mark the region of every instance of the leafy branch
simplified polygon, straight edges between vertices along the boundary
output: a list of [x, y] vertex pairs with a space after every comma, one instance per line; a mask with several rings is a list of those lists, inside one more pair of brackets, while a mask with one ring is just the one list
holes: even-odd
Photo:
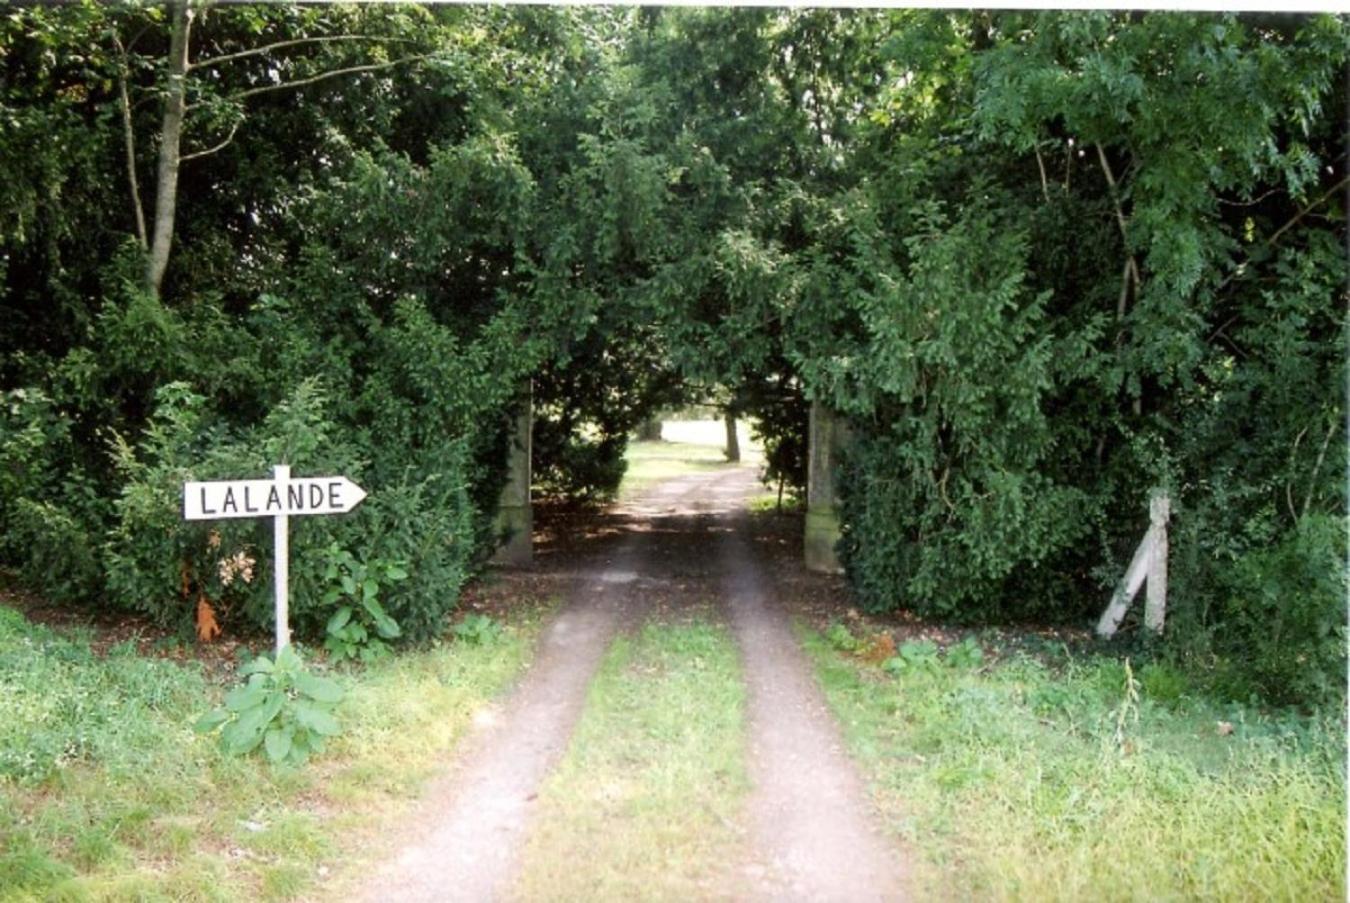
[[257, 56], [266, 55], [286, 48], [335, 42], [414, 43], [410, 40], [359, 34], [341, 34], [300, 38], [276, 42], [263, 46], [217, 56], [189, 63], [188, 71], [206, 68]]
[[427, 59], [429, 54], [419, 54], [381, 63], [360, 65], [325, 72], [311, 77], [248, 89], [230, 96], [232, 100], [240, 100], [269, 92], [296, 88], [347, 75], [385, 70], [403, 64]]
[[211, 147], [190, 153], [184, 154], [180, 157], [180, 163], [210, 155], [222, 150], [232, 142], [243, 120], [242, 118], [237, 120], [231, 127], [227, 135], [222, 141]]

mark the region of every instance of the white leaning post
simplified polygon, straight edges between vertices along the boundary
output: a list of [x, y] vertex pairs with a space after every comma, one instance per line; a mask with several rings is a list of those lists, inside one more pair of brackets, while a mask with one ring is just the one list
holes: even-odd
[[1167, 525], [1170, 515], [1170, 500], [1164, 491], [1155, 491], [1150, 500], [1150, 530], [1155, 534], [1150, 561], [1146, 590], [1145, 626], [1157, 634], [1162, 634], [1165, 620], [1168, 572], [1168, 559], [1169, 547]]
[[[288, 596], [289, 564], [288, 533], [289, 514], [274, 515], [274, 547], [276, 626], [276, 652], [279, 656], [282, 649], [290, 643]], [[273, 469], [274, 478], [278, 486], [286, 486], [290, 479], [290, 465], [276, 465]]]
[[1145, 613], [1145, 626], [1159, 635], [1164, 627], [1166, 606], [1168, 541], [1167, 525], [1170, 514], [1170, 499], [1164, 490], [1155, 490], [1150, 496], [1150, 526], [1135, 552], [1123, 578], [1113, 595], [1096, 628], [1096, 633], [1103, 638], [1109, 638], [1115, 634], [1131, 602], [1147, 580], [1148, 585]]

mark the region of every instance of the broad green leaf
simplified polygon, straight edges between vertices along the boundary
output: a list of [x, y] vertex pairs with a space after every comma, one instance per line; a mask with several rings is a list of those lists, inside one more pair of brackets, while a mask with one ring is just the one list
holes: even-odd
[[396, 621], [386, 615], [385, 616], [376, 618], [375, 624], [377, 631], [382, 638], [387, 639], [394, 639], [401, 636], [401, 630]]
[[326, 625], [325, 632], [329, 634], [336, 633], [344, 627], [352, 617], [352, 608], [349, 606], [343, 606], [336, 611], [329, 619]]
[[256, 657], [244, 665], [239, 670], [240, 677], [255, 674], [265, 674], [273, 672], [275, 666], [271, 659], [265, 655], [261, 655]]
[[335, 735], [340, 732], [340, 725], [332, 714], [312, 704], [298, 700], [295, 704], [295, 712], [298, 722], [304, 727], [318, 734], [330, 736]]
[[209, 711], [202, 716], [194, 723], [193, 730], [199, 733], [210, 733], [231, 719], [232, 714], [228, 709], [220, 708]]
[[331, 656], [334, 661], [340, 661], [350, 654], [349, 649], [349, 645], [341, 634], [330, 634], [324, 641], [324, 648], [328, 650]]
[[329, 679], [303, 672], [296, 676], [295, 683], [297, 688], [300, 692], [321, 703], [335, 704], [343, 698], [344, 692], [337, 683]]
[[286, 759], [291, 750], [292, 742], [290, 734], [279, 728], [272, 728], [266, 732], [264, 744], [267, 756], [273, 763], [278, 763]]
[[261, 684], [251, 683], [244, 686], [233, 689], [225, 696], [225, 707], [229, 712], [240, 713], [255, 708], [262, 703], [267, 693], [266, 687]]
[[303, 665], [293, 646], [287, 644], [277, 656], [277, 667], [289, 670], [296, 670], [302, 668]]
[[263, 733], [270, 719], [267, 712], [260, 707], [250, 709], [223, 729], [221, 735], [222, 746], [229, 755], [242, 755], [257, 747], [262, 740]]
[[279, 714], [286, 700], [286, 694], [279, 691], [272, 691], [267, 697], [260, 708], [264, 712], [265, 722], [271, 722]]
[[387, 616], [386, 612], [374, 596], [365, 596], [361, 601], [362, 606], [366, 612], [370, 614], [372, 618], [376, 619]]

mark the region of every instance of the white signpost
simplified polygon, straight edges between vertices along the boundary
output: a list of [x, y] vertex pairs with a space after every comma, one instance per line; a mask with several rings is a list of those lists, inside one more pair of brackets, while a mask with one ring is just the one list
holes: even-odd
[[291, 478], [289, 465], [278, 465], [273, 468], [273, 479], [199, 482], [186, 482], [183, 491], [183, 511], [185, 520], [205, 520], [262, 517], [274, 518], [276, 633], [276, 648], [278, 653], [291, 642], [288, 620], [288, 589], [289, 567], [288, 532], [290, 515], [340, 514], [350, 511], [367, 496], [363, 489], [344, 476]]

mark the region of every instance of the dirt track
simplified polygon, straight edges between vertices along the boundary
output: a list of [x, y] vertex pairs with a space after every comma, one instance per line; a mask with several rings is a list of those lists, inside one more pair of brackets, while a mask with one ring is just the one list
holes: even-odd
[[539, 570], [571, 574], [571, 596], [544, 633], [534, 665], [500, 712], [480, 725], [449, 774], [436, 783], [396, 843], [397, 852], [358, 895], [368, 901], [495, 900], [507, 895], [513, 885], [536, 791], [563, 753], [584, 704], [587, 686], [615, 632], [654, 616], [653, 602], [719, 598], [740, 647], [748, 694], [747, 764], [753, 785], [748, 811], [750, 861], [726, 863], [726, 895], [755, 899], [796, 900], [892, 900], [904, 897], [902, 856], [873, 827], [861, 781], [843, 752], [837, 730], [765, 572], [751, 538], [743, 500], [755, 490], [754, 470], [742, 467], [685, 477], [658, 485], [634, 502], [610, 514], [590, 539], [569, 538], [540, 556]]

